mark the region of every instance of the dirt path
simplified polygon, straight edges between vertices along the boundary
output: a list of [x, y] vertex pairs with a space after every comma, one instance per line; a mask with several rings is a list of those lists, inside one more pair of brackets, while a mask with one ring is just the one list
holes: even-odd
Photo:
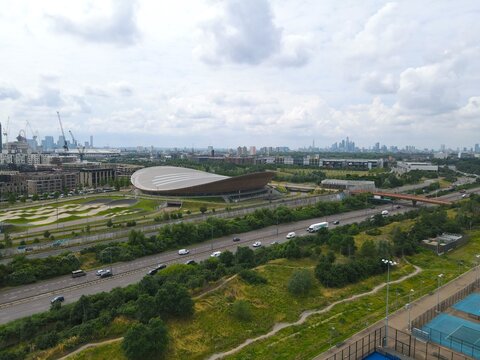
[[[310, 315], [321, 314], [330, 311], [335, 306], [342, 303], [358, 299], [365, 296], [374, 294], [387, 285], [385, 283], [381, 283], [368, 292], [354, 295], [348, 298], [337, 301], [320, 310], [312, 310], [304, 311], [296, 322], [290, 323], [276, 323], [270, 332], [257, 337], [248, 339], [238, 346], [226, 352], [214, 354], [207, 359], [212, 360], [220, 359], [228, 355], [230, 355], [257, 341], [268, 338], [285, 328], [298, 325], [303, 324]], [[423, 270], [419, 266], [413, 265], [415, 267], [415, 271], [396, 280], [390, 282], [390, 284], [399, 283], [418, 274]]]
[[123, 340], [123, 337], [118, 338], [112, 339], [97, 343], [92, 343], [86, 344], [79, 348], [73, 352], [66, 355], [59, 359], [60, 360], [64, 360], [69, 358], [73, 356], [82, 351], [86, 350], [86, 349], [98, 346], [116, 342]]

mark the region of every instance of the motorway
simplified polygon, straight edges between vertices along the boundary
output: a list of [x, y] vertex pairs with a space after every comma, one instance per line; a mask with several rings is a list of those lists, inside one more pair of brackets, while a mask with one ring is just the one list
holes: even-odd
[[[66, 304], [77, 301], [81, 295], [87, 295], [110, 290], [116, 287], [122, 287], [140, 281], [152, 267], [160, 263], [170, 264], [175, 263], [182, 263], [191, 259], [198, 261], [208, 258], [213, 251], [222, 251], [226, 250], [235, 251], [238, 246], [250, 246], [256, 241], [261, 241], [264, 246], [270, 245], [272, 241], [284, 242], [287, 233], [293, 231], [299, 236], [307, 234], [306, 229], [312, 223], [328, 221], [331, 227], [335, 227], [330, 223], [335, 220], [340, 220], [339, 226], [362, 221], [384, 210], [389, 210], [391, 214], [406, 212], [412, 209], [407, 203], [402, 203], [403, 205], [398, 209], [391, 204], [378, 206], [374, 209], [366, 209], [335, 215], [275, 226], [240, 234], [241, 242], [232, 242], [232, 235], [197, 244], [189, 248], [190, 254], [182, 256], [178, 255], [177, 251], [170, 251], [159, 254], [137, 259], [130, 262], [112, 264], [113, 277], [101, 279], [96, 276], [94, 270], [88, 272], [86, 276], [75, 278], [64, 276], [27, 285], [6, 289], [0, 291], [0, 323], [4, 323], [50, 309], [50, 299], [58, 295], [64, 295]], [[461, 194], [455, 193], [440, 197], [446, 200], [457, 200], [461, 198]], [[479, 188], [468, 192], [479, 192]]]

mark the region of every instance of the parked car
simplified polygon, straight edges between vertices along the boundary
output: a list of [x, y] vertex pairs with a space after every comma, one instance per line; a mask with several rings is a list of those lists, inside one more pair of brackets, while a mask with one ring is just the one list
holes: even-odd
[[289, 232], [286, 236], [287, 239], [291, 239], [296, 237], [296, 233], [294, 232]]
[[239, 242], [240, 240], [240, 238], [238, 237], [233, 237], [233, 242]]
[[257, 241], [253, 243], [252, 246], [255, 247], [261, 247], [262, 245], [263, 244], [259, 241]]
[[210, 256], [211, 257], [219, 257], [221, 255], [221, 251], [217, 251], [213, 252]]
[[189, 254], [189, 250], [187, 249], [180, 249], [178, 252], [179, 255], [185, 255]]
[[333, 225], [337, 225], [341, 222], [338, 220], [336, 220], [332, 222]]
[[64, 297], [65, 296], [58, 296], [54, 297], [51, 301], [51, 305], [52, 304], [59, 302], [63, 302], [65, 300]]

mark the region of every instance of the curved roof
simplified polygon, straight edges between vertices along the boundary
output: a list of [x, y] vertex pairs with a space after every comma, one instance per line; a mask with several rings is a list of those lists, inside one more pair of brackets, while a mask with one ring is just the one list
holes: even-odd
[[145, 192], [161, 194], [193, 195], [198, 194], [217, 194], [249, 190], [261, 188], [267, 184], [269, 180], [273, 177], [273, 173], [267, 172], [249, 174], [232, 178], [225, 176], [214, 174], [187, 168], [168, 166], [158, 166], [140, 169], [131, 176], [131, 183], [137, 188]]

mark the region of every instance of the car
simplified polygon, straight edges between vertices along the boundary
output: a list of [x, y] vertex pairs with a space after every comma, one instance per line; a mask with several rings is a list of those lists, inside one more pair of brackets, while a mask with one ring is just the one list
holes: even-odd
[[233, 237], [233, 242], [239, 242], [240, 240], [240, 238], [238, 237]]
[[187, 265], [195, 265], [197, 264], [195, 260], [191, 259], [187, 261], [184, 263]]
[[273, 241], [269, 244], [274, 245], [275, 245], [280, 243], [277, 241]]
[[179, 255], [185, 255], [189, 254], [189, 250], [187, 249], [180, 249], [178, 252]]
[[332, 222], [333, 225], [337, 225], [341, 222], [338, 220], [336, 220]]
[[296, 237], [296, 233], [294, 232], [289, 232], [286, 236], [287, 239], [291, 239]]
[[461, 195], [461, 198], [465, 198], [469, 195], [465, 193]]
[[253, 243], [252, 246], [255, 247], [261, 247], [262, 245], [263, 244], [259, 241], [257, 241]]
[[155, 268], [150, 270], [148, 273], [148, 275], [155, 275], [158, 271], [163, 269], [167, 267], [166, 264], [158, 264]]
[[113, 276], [113, 275], [112, 271], [108, 270], [105, 270], [102, 274], [101, 272], [100, 278], [105, 278]]
[[397, 204], [396, 209], [400, 209], [401, 207], [402, 206], [398, 205]]
[[64, 296], [58, 296], [54, 297], [51, 301], [51, 304], [59, 303], [64, 301], [64, 299], [65, 301]]
[[102, 276], [100, 275], [106, 271], [108, 270], [105, 269], [100, 269], [95, 272], [96, 276]]
[[221, 255], [221, 251], [217, 251], [213, 252], [210, 256], [211, 257], [219, 257]]

